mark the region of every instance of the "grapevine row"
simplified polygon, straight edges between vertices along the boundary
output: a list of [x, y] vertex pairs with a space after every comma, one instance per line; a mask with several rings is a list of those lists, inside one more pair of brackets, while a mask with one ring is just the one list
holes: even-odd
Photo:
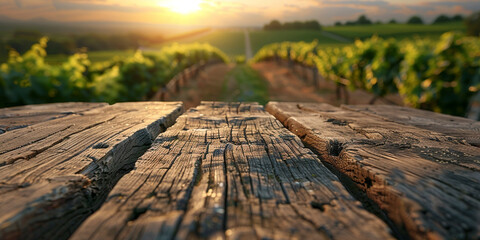
[[295, 62], [315, 68], [325, 78], [347, 86], [351, 89], [362, 89], [372, 93], [376, 96], [381, 97], [393, 93], [399, 93], [403, 98], [406, 104], [415, 107], [456, 115], [464, 115], [467, 109], [470, 98], [480, 90], [480, 37], [467, 37], [451, 31], [442, 35], [440, 39], [435, 41], [422, 39], [405, 40], [383, 39], [375, 36], [364, 41], [358, 40], [353, 44], [344, 47], [332, 48], [323, 48], [315, 41], [310, 43], [300, 42], [285, 42], [271, 44], [261, 48], [252, 61], [259, 61], [268, 59], [279, 58]]
[[38, 43], [33, 45], [23, 56], [14, 51], [10, 52], [8, 61], [0, 65], [0, 107], [30, 104], [56, 102], [87, 101], [103, 101], [111, 103], [122, 101], [137, 101], [151, 98], [157, 91], [167, 84], [171, 78], [185, 69], [195, 64], [213, 61], [220, 61], [227, 62], [228, 58], [223, 52], [207, 44], [176, 44], [163, 48], [157, 53], [146, 55], [138, 50], [132, 57], [114, 59], [108, 62], [94, 63], [90, 62], [87, 54], [78, 53], [70, 56], [68, 60], [60, 65], [50, 65], [45, 62], [47, 38], [42, 38]]

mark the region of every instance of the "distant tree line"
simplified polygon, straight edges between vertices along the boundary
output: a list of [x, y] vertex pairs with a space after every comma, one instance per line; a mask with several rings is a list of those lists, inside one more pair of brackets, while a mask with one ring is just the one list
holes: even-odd
[[443, 15], [439, 15], [434, 21], [433, 24], [438, 24], [442, 23], [455, 22], [463, 21], [464, 19], [464, 17], [462, 15], [458, 14], [454, 16], [450, 17], [442, 14]]
[[3, 59], [7, 59], [8, 55], [8, 52], [5, 46], [5, 41], [2, 39], [0, 39], [0, 61], [1, 63]]
[[306, 21], [303, 22], [299, 21], [281, 23], [280, 21], [276, 20], [272, 20], [271, 22], [265, 25], [264, 25], [263, 29], [266, 30], [299, 30], [303, 29], [314, 30], [321, 30], [321, 25], [318, 21], [314, 20]]
[[335, 26], [348, 25], [346, 26], [359, 25], [368, 25], [372, 24], [372, 21], [365, 16], [366, 15], [361, 15], [357, 20], [353, 21], [347, 21], [343, 24], [339, 21], [335, 22]]
[[[160, 37], [151, 38], [141, 34], [132, 33], [130, 34], [95, 34], [90, 34], [75, 35], [59, 36], [55, 36], [51, 37], [46, 50], [50, 54], [71, 54], [79, 51], [80, 50], [97, 51], [102, 50], [114, 50], [137, 49], [142, 43], [149, 42], [159, 42], [164, 39]], [[11, 37], [7, 39], [0, 39], [0, 57], [5, 57], [10, 49], [14, 49], [21, 54], [29, 50], [32, 45], [46, 34], [32, 30], [18, 30], [13, 33]]]
[[[339, 26], [344, 25], [348, 26], [357, 25], [366, 25], [373, 24], [373, 22], [364, 15], [361, 15], [357, 20], [353, 21], [347, 21], [343, 23], [339, 21], [335, 22], [334, 26]], [[461, 15], [457, 15], [450, 17], [446, 15], [442, 14], [437, 17], [433, 22], [433, 24], [438, 24], [463, 21], [464, 17]], [[424, 24], [424, 22], [422, 18], [418, 16], [414, 15], [416, 16], [412, 16], [405, 22], [408, 24]], [[387, 23], [392, 24], [394, 24], [398, 22], [394, 19], [392, 19]], [[375, 24], [382, 24], [382, 22], [380, 21], [376, 21]]]
[[465, 19], [465, 22], [467, 29], [466, 28], [467, 34], [474, 36], [480, 36], [480, 11], [474, 13]]

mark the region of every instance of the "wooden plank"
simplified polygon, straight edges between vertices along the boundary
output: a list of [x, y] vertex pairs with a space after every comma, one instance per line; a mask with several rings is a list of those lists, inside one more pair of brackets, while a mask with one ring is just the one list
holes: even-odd
[[398, 229], [414, 239], [479, 239], [480, 233], [480, 149], [462, 141], [458, 141], [444, 134], [393, 122], [359, 112], [338, 108], [325, 104], [281, 103], [271, 102], [266, 107], [267, 111], [273, 114], [326, 162], [339, 171], [341, 176], [346, 176], [362, 191], [381, 208], [396, 225]]
[[134, 170], [124, 176], [113, 189], [104, 205], [84, 222], [71, 239], [172, 239], [222, 238], [241, 239], [247, 238], [278, 239], [292, 238], [309, 239], [350, 239], [354, 238], [391, 239], [388, 227], [378, 218], [364, 209], [346, 190], [337, 179], [310, 150], [304, 147], [298, 138], [282, 126], [275, 118], [264, 111], [262, 106], [252, 103], [223, 103], [203, 102], [200, 106], [179, 117], [176, 124], [158, 136], [151, 148], [137, 161]]
[[78, 225], [102, 203], [109, 191], [122, 175], [131, 168], [138, 157], [144, 153], [157, 135], [175, 122], [176, 118], [183, 112], [182, 104], [177, 102], [168, 103], [156, 102], [141, 102], [137, 103], [120, 103], [86, 111], [79, 115], [71, 115], [0, 134], [0, 158], [3, 164], [0, 168], [0, 233], [0, 239], [36, 239], [41, 238], [66, 239]]
[[80, 114], [86, 111], [108, 105], [107, 103], [78, 103], [73, 102], [69, 103], [60, 103], [44, 104], [20, 106], [0, 109], [0, 134], [16, 129], [26, 127], [30, 125], [63, 117], [74, 114]]
[[454, 138], [458, 141], [465, 141], [473, 146], [480, 147], [480, 122], [465, 118], [430, 112], [430, 111], [398, 106], [374, 105], [343, 105], [342, 108], [349, 110], [356, 111], [376, 116], [388, 121], [392, 121], [397, 123], [411, 125], [421, 128], [445, 134]]

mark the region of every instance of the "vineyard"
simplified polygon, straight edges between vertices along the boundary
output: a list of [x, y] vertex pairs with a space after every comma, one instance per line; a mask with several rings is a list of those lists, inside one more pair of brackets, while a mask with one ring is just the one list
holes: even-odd
[[302, 42], [286, 42], [270, 44], [262, 48], [252, 60], [256, 62], [268, 59], [283, 59], [311, 67], [319, 72], [323, 77], [352, 89], [362, 89], [372, 93], [377, 97], [382, 97], [390, 93], [398, 93], [403, 97], [406, 104], [415, 107], [456, 115], [465, 115], [470, 99], [480, 88], [480, 39], [473, 37], [467, 37], [457, 33], [449, 32], [443, 34], [439, 40], [422, 39], [408, 40], [383, 39], [376, 36], [363, 41], [357, 40], [354, 44], [343, 47], [331, 48], [323, 48], [315, 41], [310, 43]]
[[[302, 42], [286, 42], [269, 44], [259, 50], [252, 61], [256, 62], [269, 59], [282, 59], [295, 62], [313, 69], [326, 79], [352, 90], [361, 89], [373, 94], [372, 102], [389, 94], [400, 94], [406, 105], [450, 114], [464, 116], [467, 110], [470, 99], [480, 90], [480, 39], [473, 37], [467, 37], [457, 33], [449, 32], [444, 34], [438, 39], [385, 39], [375, 36], [365, 40], [358, 40], [348, 45], [324, 45], [322, 41]], [[0, 65], [0, 107], [39, 103], [77, 101], [105, 101], [111, 103], [125, 101], [138, 101], [150, 99], [176, 75], [189, 67], [211, 61], [229, 62], [228, 57], [224, 52], [208, 44], [174, 44], [147, 54], [138, 51], [128, 57], [117, 57], [107, 61], [92, 63], [86, 53], [78, 53], [70, 56], [65, 63], [50, 65], [45, 61], [46, 55], [47, 38], [43, 38], [23, 55], [11, 51], [7, 62]]]
[[358, 39], [364, 40], [370, 38], [375, 35], [377, 35], [383, 38], [392, 38], [399, 39], [412, 38], [412, 36], [419, 36], [423, 38], [437, 38], [443, 33], [451, 31], [458, 31], [465, 32], [465, 25], [460, 21], [447, 23], [426, 25], [396, 23], [394, 24], [373, 24], [369, 25], [339, 26], [326, 26], [324, 30], [351, 39]]
[[0, 107], [53, 102], [84, 101], [105, 101], [110, 103], [125, 101], [138, 101], [148, 99], [169, 82], [171, 78], [185, 69], [195, 64], [206, 63], [210, 61], [218, 61], [227, 62], [228, 60], [225, 54], [216, 48], [206, 44], [175, 44], [163, 48], [157, 53], [147, 55], [138, 50], [132, 57], [120, 58], [115, 58], [109, 61], [94, 63], [90, 62], [87, 54], [78, 53], [70, 56], [66, 62], [58, 65], [49, 65], [45, 61], [48, 38], [42, 38], [39, 43], [35, 44], [25, 54], [21, 55], [14, 51], [11, 51], [7, 62], [0, 65]]
[[0, 3], [0, 240], [37, 239], [80, 240], [166, 239], [328, 239], [345, 240], [463, 239], [480, 240], [480, 0], [444, 1], [304, 1], [286, 0], [278, 4], [262, 1], [151, 0], [65, 1], [11, 0]]

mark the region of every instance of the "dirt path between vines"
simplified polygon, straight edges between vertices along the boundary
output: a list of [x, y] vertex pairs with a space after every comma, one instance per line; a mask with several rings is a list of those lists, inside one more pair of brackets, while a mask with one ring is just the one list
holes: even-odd
[[329, 98], [331, 94], [327, 94], [324, 96], [318, 93], [316, 89], [312, 86], [310, 86], [294, 74], [286, 67], [279, 66], [273, 62], [261, 62], [252, 65], [253, 69], [257, 70], [264, 78], [268, 82], [269, 88], [270, 101], [287, 101], [310, 102], [331, 102]]
[[244, 30], [245, 42], [245, 57], [247, 61], [253, 58], [253, 54], [251, 45], [250, 36], [248, 30]]
[[228, 72], [235, 66], [231, 64], [216, 64], [214, 65], [208, 66], [205, 70], [200, 72], [196, 79], [191, 79], [187, 82], [186, 86], [182, 87], [180, 93], [168, 99], [170, 101], [183, 101], [185, 109], [187, 109], [199, 105], [201, 101], [222, 101], [222, 93], [225, 77]]
[[[256, 70], [268, 81], [269, 87], [270, 101], [284, 101], [307, 102], [320, 102], [327, 103], [338, 106], [345, 103], [350, 104], [369, 104], [373, 97], [373, 95], [362, 90], [348, 91], [348, 102], [346, 102], [343, 94], [341, 94], [341, 99], [337, 99], [336, 90], [336, 86], [332, 81], [320, 80], [319, 84], [319, 88], [315, 88], [312, 83], [313, 81], [311, 70], [306, 71], [306, 78], [301, 77], [305, 70], [297, 66], [294, 71], [285, 64], [278, 64], [273, 61], [266, 61], [253, 64], [252, 67]], [[396, 105], [402, 105], [402, 102], [399, 96], [395, 95], [393, 96], [389, 96], [385, 99], [377, 99], [374, 104], [385, 104], [389, 105], [394, 103]]]
[[326, 37], [336, 40], [341, 42], [346, 43], [352, 42], [352, 40], [337, 34], [330, 32], [325, 31], [321, 31], [321, 34]]
[[[337, 106], [343, 104], [369, 104], [373, 97], [373, 95], [362, 90], [348, 91], [349, 101], [345, 102], [344, 94], [341, 95], [341, 99], [337, 99], [336, 90], [336, 85], [330, 81], [320, 80], [319, 88], [315, 88], [312, 83], [311, 71], [307, 71], [307, 78], [303, 78], [303, 69], [297, 67], [293, 70], [285, 64], [278, 64], [272, 61], [267, 61], [250, 65], [254, 70], [258, 71], [268, 84], [268, 100], [273, 101], [296, 102], [319, 102], [332, 104]], [[230, 71], [235, 68], [235, 64], [216, 64], [207, 67], [205, 70], [201, 71], [196, 79], [191, 79], [181, 88], [180, 92], [167, 99], [170, 101], [183, 101], [186, 109], [199, 105], [201, 101], [233, 101], [229, 97], [235, 95], [240, 89], [237, 82], [231, 76], [227, 77]], [[401, 105], [402, 103], [399, 96], [388, 96], [387, 99], [377, 99], [376, 104], [392, 104]], [[254, 90], [248, 92], [254, 94]]]

